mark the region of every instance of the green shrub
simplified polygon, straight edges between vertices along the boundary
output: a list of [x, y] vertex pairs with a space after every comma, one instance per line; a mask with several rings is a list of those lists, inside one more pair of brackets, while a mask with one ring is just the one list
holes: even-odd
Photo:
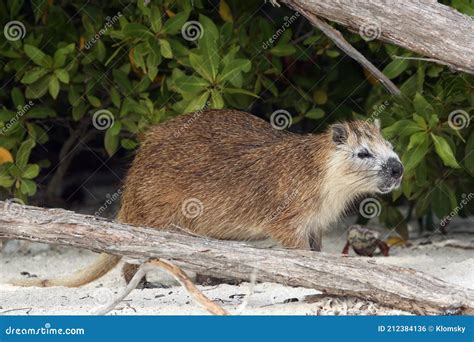
[[[361, 67], [339, 52], [330, 41], [295, 12], [256, 3], [233, 0], [208, 2], [198, 1], [175, 1], [127, 2], [125, 6], [119, 1], [99, 2], [34, 0], [31, 4], [20, 1], [0, 1], [0, 19], [5, 30], [0, 39], [0, 77], [2, 81], [0, 92], [0, 146], [14, 157], [0, 166], [0, 185], [8, 195], [25, 200], [36, 193], [38, 176], [43, 175], [48, 182], [55, 169], [56, 157], [45, 153], [32, 154], [51, 140], [68, 132], [74, 137], [63, 143], [61, 155], [67, 157], [81, 140], [103, 134], [103, 152], [111, 156], [119, 149], [134, 150], [138, 144], [137, 136], [150, 125], [180, 114], [206, 108], [255, 108], [268, 115], [282, 108], [291, 112], [293, 125], [303, 131], [319, 131], [332, 121], [356, 118], [381, 119], [385, 135], [392, 140], [406, 167], [402, 189], [383, 201], [382, 219], [389, 227], [397, 226], [402, 235], [406, 234], [405, 220], [396, 206], [406, 200], [416, 215], [431, 225], [434, 213], [440, 220], [458, 207], [464, 193], [473, 188], [474, 158], [474, 133], [468, 121], [458, 130], [456, 119], [470, 120], [474, 105], [473, 76], [452, 72], [446, 67], [418, 60], [395, 58], [416, 56], [400, 48], [376, 41], [365, 42], [359, 35], [345, 33], [349, 40], [402, 89], [403, 96], [396, 98], [391, 96]], [[467, 1], [453, 1], [452, 6], [472, 15], [472, 8]]]

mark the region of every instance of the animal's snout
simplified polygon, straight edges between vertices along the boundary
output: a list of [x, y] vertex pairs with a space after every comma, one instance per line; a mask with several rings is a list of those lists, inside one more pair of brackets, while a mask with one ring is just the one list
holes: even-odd
[[396, 159], [392, 157], [387, 160], [387, 168], [389, 171], [391, 176], [396, 179], [400, 179], [403, 174], [404, 169], [402, 164]]

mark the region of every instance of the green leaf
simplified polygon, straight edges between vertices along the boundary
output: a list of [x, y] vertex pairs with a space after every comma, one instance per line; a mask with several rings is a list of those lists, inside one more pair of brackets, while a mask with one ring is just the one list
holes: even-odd
[[173, 54], [171, 48], [171, 47], [168, 41], [164, 39], [159, 39], [159, 43], [162, 56], [169, 59], [173, 58]]
[[96, 108], [100, 107], [101, 106], [101, 102], [99, 98], [95, 96], [91, 95], [87, 94], [89, 95], [86, 95], [87, 99], [92, 106]]
[[219, 76], [219, 81], [229, 81], [238, 74], [242, 72], [246, 72], [250, 71], [251, 67], [251, 63], [250, 60], [246, 59], [234, 59], [225, 65], [222, 71]]
[[75, 43], [73, 43], [57, 50], [54, 55], [53, 60], [53, 66], [56, 68], [60, 68], [64, 66], [66, 59], [67, 55], [73, 52], [75, 47]]
[[56, 116], [56, 112], [52, 109], [48, 107], [37, 107], [35, 106], [28, 111], [26, 115], [29, 118], [41, 118], [54, 117]]
[[407, 150], [409, 150], [414, 147], [423, 143], [427, 140], [428, 136], [429, 135], [425, 132], [420, 132], [413, 134], [410, 138], [409, 144]]
[[423, 116], [424, 119], [429, 120], [430, 117], [435, 113], [434, 109], [431, 105], [420, 93], [416, 93], [413, 102], [414, 107], [416, 111], [419, 115]]
[[431, 136], [434, 142], [435, 148], [435, 150], [438, 155], [443, 161], [444, 165], [447, 166], [454, 168], [460, 168], [460, 167], [455, 157], [451, 148], [445, 138], [442, 137], [431, 133]]
[[159, 33], [162, 28], [162, 25], [161, 14], [158, 6], [156, 6], [152, 5], [151, 8], [150, 19], [151, 25], [153, 32], [158, 33]]
[[0, 174], [0, 187], [8, 188], [12, 186], [14, 184], [15, 180], [15, 179], [5, 174]]
[[[209, 75], [211, 81], [215, 80], [217, 75], [220, 62], [220, 57], [217, 45], [217, 38], [209, 34], [205, 34], [199, 41], [199, 52], [202, 63], [201, 68], [204, 68]], [[192, 66], [197, 70], [191, 61]]]
[[63, 83], [68, 84], [69, 82], [69, 73], [64, 69], [56, 69], [54, 72], [54, 73], [59, 80]]
[[382, 72], [390, 79], [396, 78], [398, 76], [402, 73], [408, 68], [409, 64], [409, 60], [405, 59], [396, 59], [391, 62], [384, 68]]
[[47, 93], [49, 84], [50, 77], [47, 75], [45, 76], [44, 76], [34, 83], [30, 85], [26, 88], [25, 95], [27, 99], [35, 99], [39, 98], [43, 96]]
[[143, 25], [136, 23], [128, 23], [122, 28], [122, 33], [127, 37], [144, 39], [148, 36], [153, 36], [153, 34], [148, 28]]
[[43, 68], [37, 67], [36, 67], [25, 73], [21, 80], [21, 83], [26, 84], [31, 84], [35, 82], [43, 76], [47, 74], [48, 70]]
[[199, 55], [193, 54], [189, 54], [189, 58], [191, 65], [196, 72], [208, 81], [213, 82], [212, 70], [209, 67], [209, 65], [206, 65], [203, 57]]
[[9, 111], [5, 109], [0, 109], [0, 121], [3, 122], [9, 121], [11, 119], [15, 116], [15, 113], [11, 111]]
[[296, 49], [294, 45], [290, 44], [279, 44], [271, 49], [270, 52], [272, 54], [275, 56], [280, 56], [278, 57], [293, 55], [295, 52], [296, 54]]
[[37, 187], [35, 182], [31, 180], [27, 179], [22, 179], [21, 182], [20, 191], [24, 194], [31, 196], [35, 194], [37, 190]]
[[212, 37], [212, 39], [216, 40], [219, 36], [219, 32], [216, 25], [215, 25], [214, 21], [205, 16], [201, 14], [199, 16], [199, 22], [202, 24], [203, 28], [203, 37], [207, 35]]
[[60, 89], [60, 87], [58, 79], [56, 76], [52, 75], [50, 78], [48, 87], [50, 95], [55, 99], [56, 99]]
[[305, 117], [312, 119], [319, 119], [323, 117], [324, 117], [325, 113], [321, 108], [314, 108], [310, 110], [305, 114]]
[[474, 174], [474, 132], [472, 132], [469, 137], [466, 143], [464, 163], [465, 163], [467, 169], [473, 174]]
[[52, 66], [52, 58], [44, 53], [39, 49], [36, 47], [31, 45], [25, 44], [24, 46], [24, 50], [27, 56], [36, 64], [45, 68], [51, 68]]
[[37, 177], [39, 173], [40, 169], [38, 165], [36, 164], [28, 164], [24, 169], [21, 175], [22, 178], [31, 179]]
[[115, 153], [117, 149], [119, 144], [120, 136], [117, 134], [113, 134], [113, 130], [111, 130], [112, 127], [108, 129], [107, 130], [104, 137], [104, 144], [106, 151], [107, 152], [109, 156], [111, 156]]
[[209, 92], [205, 92], [200, 95], [195, 97], [194, 98], [194, 99], [189, 102], [184, 111], [184, 113], [187, 113], [194, 112], [203, 108], [204, 108], [210, 95], [210, 93]]
[[174, 35], [180, 32], [183, 26], [186, 22], [189, 16], [189, 12], [187, 11], [177, 13], [174, 17], [169, 18], [165, 23], [163, 27], [163, 31], [168, 34]]
[[22, 170], [24, 169], [28, 162], [31, 151], [35, 145], [35, 143], [33, 139], [26, 139], [20, 146], [16, 154], [15, 163], [18, 168]]
[[404, 153], [402, 156], [402, 162], [407, 173], [411, 170], [415, 168], [423, 159], [428, 151], [429, 147], [429, 141], [427, 138], [425, 141]]
[[209, 87], [209, 82], [199, 77], [195, 76], [181, 76], [176, 79], [174, 83], [176, 91], [180, 93], [200, 93]]
[[409, 136], [413, 134], [422, 130], [417, 123], [411, 120], [399, 120], [392, 125], [383, 129], [383, 133], [387, 138], [391, 138], [397, 136]]
[[251, 96], [256, 98], [260, 98], [258, 95], [250, 91], [244, 89], [238, 88], [233, 88], [226, 87], [223, 91], [224, 93], [233, 94], [241, 94]]
[[23, 107], [25, 104], [25, 100], [24, 96], [22, 92], [18, 87], [14, 87], [12, 90], [11, 95], [13, 103], [16, 108], [21, 107]]
[[121, 146], [124, 148], [129, 150], [134, 149], [138, 146], [138, 142], [134, 140], [126, 138], [125, 138], [121, 140]]
[[214, 89], [211, 92], [211, 107], [217, 109], [222, 109], [224, 106], [224, 100], [223, 100], [221, 92], [218, 91]]
[[114, 69], [112, 72], [115, 81], [124, 95], [130, 95], [131, 92], [132, 94], [133, 89], [132, 85], [129, 79], [128, 78], [126, 73], [119, 69]]

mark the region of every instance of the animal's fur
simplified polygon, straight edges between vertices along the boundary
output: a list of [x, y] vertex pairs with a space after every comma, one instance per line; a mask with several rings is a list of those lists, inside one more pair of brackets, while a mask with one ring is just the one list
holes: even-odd
[[[310, 239], [313, 249], [319, 250], [321, 246], [321, 232], [340, 217], [349, 203], [361, 194], [375, 191], [380, 182], [379, 177], [371, 176], [382, 171], [384, 158], [394, 154], [389, 144], [381, 137], [378, 126], [361, 121], [335, 125], [322, 134], [314, 135], [299, 135], [275, 129], [265, 121], [246, 113], [232, 110], [211, 110], [180, 116], [165, 123], [152, 127], [146, 134], [125, 180], [121, 208], [117, 218], [122, 222], [161, 229], [178, 229], [217, 239], [256, 240], [271, 237], [287, 248], [308, 248]], [[371, 161], [371, 173], [367, 172], [369, 163], [353, 160], [354, 156], [361, 147], [368, 147], [380, 160]], [[197, 210], [186, 213], [194, 205]]]

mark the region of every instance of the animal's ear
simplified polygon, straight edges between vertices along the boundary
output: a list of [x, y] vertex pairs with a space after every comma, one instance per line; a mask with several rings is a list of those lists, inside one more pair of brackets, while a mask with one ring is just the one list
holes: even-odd
[[375, 127], [379, 130], [380, 130], [381, 126], [381, 124], [380, 119], [375, 119], [374, 122]]
[[347, 141], [348, 133], [347, 129], [345, 125], [341, 123], [337, 123], [332, 125], [331, 124], [331, 128], [332, 140], [337, 144], [343, 144]]

